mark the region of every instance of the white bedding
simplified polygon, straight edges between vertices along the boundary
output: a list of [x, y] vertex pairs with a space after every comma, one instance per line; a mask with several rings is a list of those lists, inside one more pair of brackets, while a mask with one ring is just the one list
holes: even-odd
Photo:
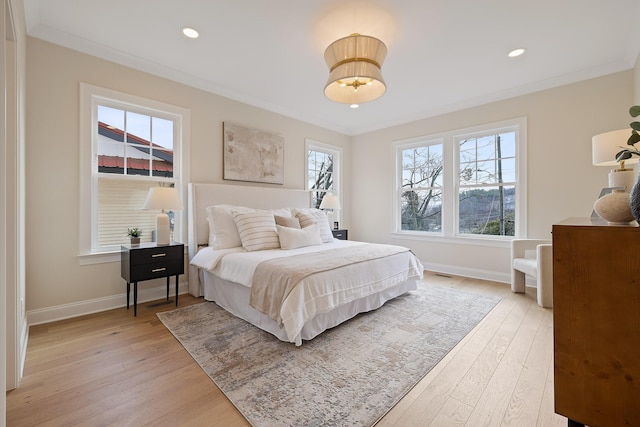
[[[396, 256], [349, 265], [309, 276], [303, 279], [283, 303], [281, 311], [282, 326], [285, 332], [286, 340], [301, 345], [301, 332], [305, 324], [319, 314], [327, 313], [339, 307], [398, 286], [406, 282], [414, 282], [422, 278], [423, 268], [418, 259], [410, 252], [405, 252], [403, 256]], [[280, 249], [246, 252], [239, 248], [216, 250], [208, 247], [200, 250], [193, 258], [191, 263], [213, 274], [224, 281], [231, 282], [250, 288], [255, 269], [261, 262], [271, 259], [350, 246], [364, 245], [360, 242], [336, 240], [330, 243], [289, 250]], [[326, 283], [345, 283], [344, 292], [327, 292]], [[208, 300], [216, 300], [216, 291], [208, 286], [204, 287], [204, 297]]]

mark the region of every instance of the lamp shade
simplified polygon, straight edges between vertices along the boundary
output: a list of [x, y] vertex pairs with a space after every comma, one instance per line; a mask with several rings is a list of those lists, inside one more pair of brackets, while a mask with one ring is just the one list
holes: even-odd
[[171, 210], [179, 210], [184, 209], [178, 191], [172, 187], [151, 187], [147, 195], [143, 208], [150, 210], [154, 209]]
[[330, 99], [338, 103], [357, 104], [368, 102], [378, 98], [386, 92], [386, 85], [382, 76], [381, 67], [387, 53], [387, 49], [384, 43], [376, 38], [358, 34], [353, 34], [347, 37], [337, 40], [327, 47], [324, 55], [325, 61], [330, 70], [330, 74], [324, 90], [325, 95]]
[[320, 209], [340, 209], [341, 207], [338, 197], [332, 194], [326, 194], [323, 198], [320, 205]]
[[[627, 145], [627, 141], [631, 134], [631, 129], [629, 128], [599, 134], [592, 137], [592, 162], [594, 166], [616, 166], [618, 163], [615, 158], [617, 153], [628, 147]], [[638, 163], [638, 157], [632, 157], [631, 159], [625, 160], [625, 164], [633, 164]]]
[[166, 245], [170, 243], [171, 229], [169, 216], [163, 210], [178, 210], [183, 208], [179, 193], [174, 187], [150, 187], [148, 194], [142, 209], [160, 209], [161, 211], [156, 218], [156, 243], [159, 245]]

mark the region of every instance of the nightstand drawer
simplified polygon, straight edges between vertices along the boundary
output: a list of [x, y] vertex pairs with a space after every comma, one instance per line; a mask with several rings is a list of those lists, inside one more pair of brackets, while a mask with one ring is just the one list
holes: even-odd
[[340, 240], [348, 240], [348, 230], [346, 229], [341, 229], [335, 230], [336, 229], [332, 230], [333, 237]]
[[156, 278], [176, 275], [184, 273], [183, 259], [173, 259], [171, 260], [163, 260], [162, 262], [158, 262], [142, 264], [135, 264], [131, 265], [130, 280], [134, 282], [148, 280]]
[[184, 249], [183, 246], [159, 246], [157, 247], [147, 248], [135, 250], [132, 250], [130, 255], [131, 259], [130, 261], [132, 265], [136, 265], [159, 262], [167, 262], [171, 260], [179, 260], [183, 258], [183, 253]]

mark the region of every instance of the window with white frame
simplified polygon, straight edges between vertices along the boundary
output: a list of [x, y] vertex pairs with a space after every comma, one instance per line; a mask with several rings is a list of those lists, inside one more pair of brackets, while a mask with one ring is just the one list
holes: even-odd
[[[81, 165], [81, 255], [118, 251], [120, 245], [128, 243], [127, 229], [136, 227], [142, 230], [142, 242], [150, 242], [155, 228], [155, 218], [158, 212], [141, 210], [150, 187], [157, 186], [174, 186], [182, 193], [185, 175], [182, 163], [188, 139], [186, 131], [188, 122], [188, 110], [89, 85], [83, 84], [81, 88]], [[180, 212], [168, 212], [171, 219], [171, 228], [175, 240], [182, 240], [184, 227]]]
[[474, 234], [508, 236], [515, 236], [516, 183], [516, 130], [512, 130], [494, 131], [483, 133], [470, 137], [456, 138], [456, 147], [458, 151], [458, 233], [463, 234]]
[[443, 145], [440, 141], [414, 144], [400, 149], [401, 166], [400, 211], [401, 230], [442, 232], [442, 203], [443, 181]]
[[522, 118], [395, 143], [397, 163], [397, 188], [395, 200], [395, 229], [397, 233], [450, 237], [472, 237], [488, 239], [507, 239], [520, 235], [520, 230], [525, 230], [525, 158], [521, 153], [525, 152], [526, 119]]
[[339, 177], [341, 148], [306, 139], [306, 189], [311, 192], [312, 207], [319, 208], [325, 194], [331, 193], [340, 196]]

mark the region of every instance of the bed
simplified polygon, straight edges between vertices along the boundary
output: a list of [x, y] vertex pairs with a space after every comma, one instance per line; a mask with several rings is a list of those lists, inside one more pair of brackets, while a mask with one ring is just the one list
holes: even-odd
[[310, 193], [304, 190], [203, 183], [189, 183], [188, 190], [189, 293], [214, 302], [234, 315], [270, 333], [281, 340], [299, 345], [360, 313], [377, 309], [387, 301], [416, 288], [417, 281], [422, 280], [423, 266], [412, 252], [403, 247], [333, 239], [326, 216], [322, 211], [309, 208]]

